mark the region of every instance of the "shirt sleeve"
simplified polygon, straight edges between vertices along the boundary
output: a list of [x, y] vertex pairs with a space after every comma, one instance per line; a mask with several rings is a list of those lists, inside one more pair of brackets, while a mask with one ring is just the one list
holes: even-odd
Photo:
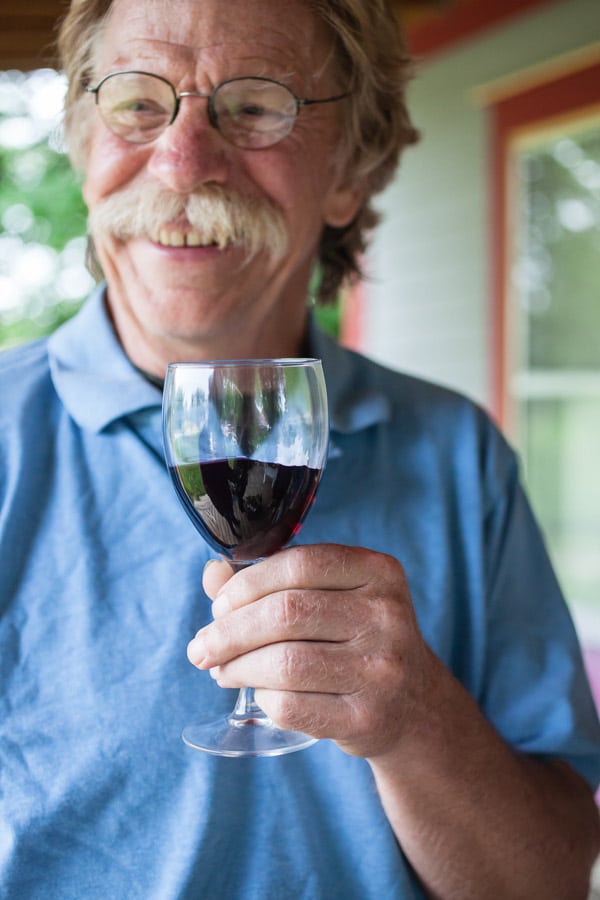
[[582, 775], [595, 790], [600, 780], [600, 727], [574, 626], [548, 556], [541, 533], [520, 483], [516, 459], [508, 450], [510, 459], [504, 491], [491, 508], [486, 521], [487, 573], [487, 640], [482, 707], [489, 719], [507, 741], [519, 751], [563, 759]]

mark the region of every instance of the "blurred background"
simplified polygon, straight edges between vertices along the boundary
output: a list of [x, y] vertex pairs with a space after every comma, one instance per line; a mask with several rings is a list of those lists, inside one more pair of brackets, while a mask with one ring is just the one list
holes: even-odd
[[61, 74], [50, 69], [28, 71], [0, 71], [0, 343], [3, 347], [39, 336], [52, 330], [75, 311], [94, 283], [84, 264], [86, 216], [78, 181], [73, 175], [65, 155], [60, 130], [60, 121], [65, 85]]
[[[600, 484], [595, 455], [600, 445], [600, 3], [596, 0], [416, 0], [398, 3], [397, 13], [417, 62], [417, 73], [408, 97], [415, 123], [423, 131], [420, 145], [408, 151], [396, 179], [378, 201], [384, 218], [365, 259], [368, 281], [345, 294], [325, 318], [345, 343], [388, 365], [432, 378], [468, 394], [490, 411], [519, 452], [527, 485], [577, 624], [593, 682], [600, 697]], [[31, 0], [0, 12], [0, 342], [2, 348], [46, 334], [74, 313], [93, 284], [85, 265], [85, 214], [78, 183], [67, 163], [59, 127], [64, 84], [52, 49], [56, 24], [66, 5], [60, 0]]]

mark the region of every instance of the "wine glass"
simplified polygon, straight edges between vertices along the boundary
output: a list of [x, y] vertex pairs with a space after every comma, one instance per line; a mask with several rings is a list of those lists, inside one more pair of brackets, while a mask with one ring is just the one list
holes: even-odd
[[[167, 367], [163, 404], [163, 426], [166, 458], [172, 480], [181, 503], [202, 537], [237, 571], [283, 548], [297, 532], [314, 499], [326, 460], [328, 441], [328, 414], [325, 384], [320, 359], [292, 358], [173, 363]], [[186, 726], [181, 737], [188, 746], [221, 756], [275, 756], [310, 746], [316, 739], [303, 733], [279, 729], [255, 702], [253, 688], [242, 688], [232, 714], [218, 720]]]

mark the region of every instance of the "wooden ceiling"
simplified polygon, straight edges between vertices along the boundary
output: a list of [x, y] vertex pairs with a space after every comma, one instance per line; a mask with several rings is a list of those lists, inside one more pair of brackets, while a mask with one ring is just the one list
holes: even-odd
[[64, 0], [0, 0], [0, 69], [21, 69], [26, 70], [56, 64], [54, 47], [56, 23], [63, 14], [69, 3]]
[[[13, 69], [27, 70], [49, 66], [57, 66], [54, 46], [57, 23], [68, 7], [70, 0], [0, 0], [0, 70]], [[397, 5], [401, 16], [411, 22], [427, 14], [427, 10], [452, 5], [450, 0], [393, 0]]]

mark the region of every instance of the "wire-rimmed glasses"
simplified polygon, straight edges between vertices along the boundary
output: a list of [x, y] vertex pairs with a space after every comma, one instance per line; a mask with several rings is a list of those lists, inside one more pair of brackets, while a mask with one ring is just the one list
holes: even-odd
[[333, 102], [346, 98], [348, 92], [320, 99], [298, 98], [290, 87], [274, 79], [252, 76], [239, 77], [226, 80], [216, 85], [210, 93], [187, 91], [178, 93], [170, 81], [162, 76], [144, 71], [128, 70], [114, 72], [104, 76], [95, 87], [86, 86], [86, 91], [94, 95], [102, 119], [109, 130], [127, 142], [136, 143], [148, 143], [156, 139], [176, 119], [182, 97], [195, 97], [206, 99], [209, 122], [227, 141], [242, 149], [262, 149], [278, 143], [292, 131], [299, 113], [303, 107]]

